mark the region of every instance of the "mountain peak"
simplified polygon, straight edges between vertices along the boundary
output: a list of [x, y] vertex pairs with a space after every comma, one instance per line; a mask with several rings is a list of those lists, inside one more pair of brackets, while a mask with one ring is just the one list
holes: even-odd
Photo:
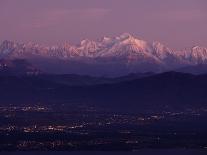
[[207, 48], [199, 46], [196, 46], [192, 47], [192, 50], [207, 50]]
[[129, 33], [124, 33], [122, 34], [118, 37], [116, 38], [119, 40], [125, 40], [131, 38], [135, 38]]
[[4, 40], [1, 45], [1, 46], [5, 46], [3, 47], [8, 46], [6, 47], [16, 44], [12, 41], [6, 40]]
[[100, 41], [106, 43], [104, 42], [109, 42], [113, 39], [112, 38], [105, 36], [101, 39], [102, 40]]

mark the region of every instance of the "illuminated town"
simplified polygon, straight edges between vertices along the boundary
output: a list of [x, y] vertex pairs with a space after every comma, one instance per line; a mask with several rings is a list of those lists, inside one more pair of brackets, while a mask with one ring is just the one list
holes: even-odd
[[[155, 148], [163, 147], [167, 148], [175, 146], [185, 148], [206, 148], [207, 136], [204, 128], [195, 127], [186, 131], [185, 127], [185, 133], [182, 132], [182, 125], [178, 125], [174, 126], [174, 123], [183, 123], [187, 125], [189, 120], [190, 121], [194, 122], [207, 116], [207, 109], [188, 109], [184, 111], [179, 111], [175, 112], [165, 111], [159, 113], [139, 114], [141, 115], [130, 114], [114, 113], [106, 110], [83, 106], [67, 106], [63, 105], [59, 106], [42, 106], [38, 105], [34, 106], [11, 106], [0, 106], [0, 150], [79, 150], [120, 150], [120, 145], [123, 150], [133, 150], [150, 147]], [[188, 144], [184, 142], [188, 140]]]

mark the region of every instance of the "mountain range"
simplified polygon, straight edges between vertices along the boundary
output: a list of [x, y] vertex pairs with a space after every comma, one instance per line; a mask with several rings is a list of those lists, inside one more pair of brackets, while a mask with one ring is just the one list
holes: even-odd
[[35, 104], [39, 103], [44, 104], [58, 104], [56, 105], [65, 104], [83, 104], [116, 111], [127, 112], [156, 111], [185, 109], [190, 108], [206, 108], [207, 98], [207, 75], [196, 75], [184, 73], [172, 72], [166, 72], [161, 74], [133, 75], [117, 78], [98, 78], [73, 75], [48, 75], [26, 76], [0, 76], [0, 105], [7, 104]]
[[32, 43], [17, 43], [10, 41], [3, 41], [0, 46], [0, 59], [6, 61], [23, 60], [32, 66], [35, 66], [39, 70], [50, 73], [67, 74], [80, 74], [104, 76], [116, 76], [125, 75], [130, 73], [153, 72], [163, 72], [171, 70], [176, 70], [183, 69], [184, 73], [187, 66], [189, 72], [192, 70], [188, 67], [194, 67], [201, 64], [204, 67], [207, 63], [207, 48], [197, 46], [183, 50], [173, 50], [158, 42], [149, 43], [130, 34], [125, 33], [117, 37], [104, 37], [95, 41], [87, 40], [89, 39], [82, 40], [80, 44], [76, 45], [65, 43], [62, 45], [48, 47], [43, 45]]

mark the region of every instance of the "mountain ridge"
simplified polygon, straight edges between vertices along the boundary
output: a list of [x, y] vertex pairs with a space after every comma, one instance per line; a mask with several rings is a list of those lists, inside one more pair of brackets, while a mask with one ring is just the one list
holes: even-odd
[[[79, 64], [83, 70], [87, 71], [91, 69], [91, 72], [95, 72], [97, 69], [104, 73], [109, 74], [113, 71], [107, 73], [107, 67], [109, 71], [111, 66], [115, 66], [114, 71], [117, 70], [121, 72], [116, 74], [120, 74], [123, 71], [124, 74], [140, 72], [160, 72], [172, 70], [185, 67], [203, 64], [207, 64], [207, 48], [197, 46], [184, 50], [173, 50], [161, 43], [156, 41], [151, 43], [138, 38], [128, 33], [125, 33], [121, 35], [116, 37], [104, 37], [95, 41], [87, 39], [81, 41], [79, 45], [74, 45], [67, 43], [61, 45], [55, 46], [44, 46], [39, 44], [31, 43], [24, 44], [17, 43], [10, 41], [4, 41], [0, 46], [0, 59], [25, 59], [33, 63], [38, 65], [40, 63], [32, 60], [37, 59], [42, 59], [49, 63], [49, 59], [53, 59], [59, 61], [65, 61], [65, 66], [61, 66], [58, 68], [65, 68], [65, 72], [68, 73], [67, 70], [71, 73], [78, 73], [69, 71], [71, 70], [77, 71], [76, 70], [73, 63]], [[51, 62], [51, 69], [56, 65], [60, 65], [57, 63], [53, 66]], [[44, 65], [39, 65], [40, 69], [44, 68]], [[100, 66], [96, 67], [93, 66]]]
[[[1, 92], [0, 100], [4, 103], [12, 104], [25, 103], [54, 103], [58, 104], [63, 103], [68, 104], [75, 103], [79, 104], [83, 103], [87, 105], [102, 107], [116, 111], [131, 112], [135, 112], [145, 110], [165, 110], [173, 108], [176, 109], [190, 107], [197, 107], [201, 108], [206, 107], [207, 99], [207, 74], [203, 75], [197, 75], [175, 72], [166, 72], [164, 73], [134, 78], [123, 78], [119, 81], [112, 82], [102, 82], [106, 80], [104, 78], [100, 84], [93, 80], [94, 84], [73, 85], [58, 81], [66, 77], [55, 78], [57, 79], [51, 79], [51, 76], [38, 76], [34, 77], [30, 76], [22, 76], [24, 77], [12, 76], [5, 77], [0, 76], [0, 94]], [[87, 82], [89, 80], [84, 77]]]

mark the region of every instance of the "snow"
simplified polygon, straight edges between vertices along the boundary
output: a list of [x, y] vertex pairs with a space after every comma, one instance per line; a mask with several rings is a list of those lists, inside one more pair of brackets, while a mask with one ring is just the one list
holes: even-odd
[[196, 46], [189, 49], [182, 50], [178, 51], [174, 51], [170, 49], [161, 43], [159, 42], [154, 42], [150, 43], [140, 39], [128, 33], [124, 33], [119, 36], [115, 37], [103, 37], [102, 39], [95, 41], [87, 39], [81, 41], [79, 45], [74, 45], [67, 43], [62, 44], [64, 45], [56, 46], [52, 46], [50, 47], [37, 44], [31, 42], [25, 44], [21, 44], [9, 41], [4, 41], [0, 46], [0, 58], [28, 58], [36, 55], [44, 57], [54, 57], [60, 59], [71, 59], [79, 57], [84, 58], [115, 58], [126, 59], [126, 62], [136, 61], [157, 62], [162, 63], [166, 65], [171, 65], [165, 63], [170, 63], [169, 59], [170, 60], [175, 60], [179, 66], [179, 64], [190, 64], [207, 63], [207, 48]]

